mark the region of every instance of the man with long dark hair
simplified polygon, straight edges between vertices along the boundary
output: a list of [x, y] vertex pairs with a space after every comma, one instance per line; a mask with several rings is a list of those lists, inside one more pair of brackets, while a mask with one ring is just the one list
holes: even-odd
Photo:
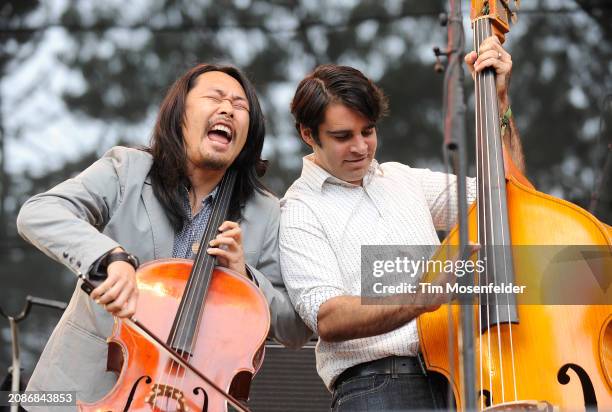
[[167, 257], [192, 258], [207, 223], [218, 183], [229, 168], [236, 169], [237, 178], [227, 220], [219, 228], [219, 235], [206, 247], [209, 254], [215, 256], [220, 264], [254, 280], [269, 302], [271, 314], [270, 336], [287, 346], [300, 347], [312, 334], [296, 314], [289, 301], [280, 276], [278, 256], [278, 233], [279, 211], [278, 200], [266, 191], [259, 178], [265, 172], [266, 164], [261, 158], [265, 132], [264, 118], [254, 88], [246, 77], [235, 67], [201, 64], [192, 68], [176, 81], [163, 100], [149, 147], [144, 149], [115, 147], [82, 173], [27, 201], [18, 216], [18, 229], [22, 236], [45, 253], [77, 273], [92, 274], [106, 273], [107, 277], [91, 294], [91, 299], [77, 287], [67, 309], [48, 342], [30, 381], [28, 390], [77, 391], [78, 400], [94, 401], [109, 391], [115, 381], [115, 374], [106, 371], [107, 348], [106, 339], [111, 333], [113, 316], [130, 317], [135, 313], [138, 295], [135, 272], [139, 263], [136, 256], [143, 262]]

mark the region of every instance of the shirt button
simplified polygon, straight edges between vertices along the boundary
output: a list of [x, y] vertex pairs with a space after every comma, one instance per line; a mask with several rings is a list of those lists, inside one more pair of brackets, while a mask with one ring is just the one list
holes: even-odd
[[192, 253], [197, 254], [199, 250], [200, 244], [200, 242], [194, 242], [191, 247]]

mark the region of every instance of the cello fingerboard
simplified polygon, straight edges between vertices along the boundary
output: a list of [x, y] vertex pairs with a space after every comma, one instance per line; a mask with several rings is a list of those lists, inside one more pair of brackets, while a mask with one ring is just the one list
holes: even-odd
[[217, 193], [213, 201], [212, 210], [205, 231], [199, 244], [203, 246], [198, 249], [192, 269], [168, 339], [167, 344], [181, 354], [191, 354], [199, 324], [201, 312], [208, 292], [213, 271], [216, 264], [216, 258], [206, 252], [208, 243], [217, 236], [219, 227], [227, 217], [236, 179], [236, 173], [233, 169], [229, 169], [221, 180]]
[[[485, 261], [485, 271], [479, 276], [480, 285], [500, 285], [514, 282], [514, 267], [512, 257], [507, 202], [506, 185], [500, 125], [500, 121], [494, 69], [488, 68], [475, 75], [476, 125], [476, 159], [478, 187], [477, 205], [478, 209], [478, 240], [481, 247], [479, 259]], [[519, 323], [516, 308], [516, 300], [514, 295], [488, 295], [480, 301], [481, 331], [486, 331], [489, 327], [503, 323]], [[490, 18], [483, 17], [474, 21], [474, 49], [479, 52], [481, 43], [493, 34]], [[499, 310], [498, 305], [503, 305], [505, 310]]]

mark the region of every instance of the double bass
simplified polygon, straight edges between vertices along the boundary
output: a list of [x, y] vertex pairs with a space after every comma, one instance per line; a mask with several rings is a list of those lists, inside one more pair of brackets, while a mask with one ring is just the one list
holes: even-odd
[[[466, 408], [465, 391], [473, 391], [478, 409], [488, 411], [511, 410], [569, 411], [586, 410], [612, 411], [612, 303], [609, 282], [598, 283], [598, 276], [609, 279], [612, 274], [612, 229], [578, 206], [538, 191], [516, 167], [502, 146], [494, 72], [491, 68], [475, 75], [477, 200], [468, 210], [468, 236], [470, 241], [481, 245], [479, 258], [487, 254], [485, 271], [474, 279], [475, 284], [510, 282], [527, 285], [534, 300], [526, 301], [519, 295], [502, 304], [492, 301], [498, 296], [480, 295], [469, 305], [444, 304], [436, 311], [421, 315], [417, 320], [421, 349], [426, 368], [442, 374], [449, 380], [458, 411]], [[503, 43], [508, 28], [508, 2], [500, 0], [472, 0], [471, 16], [474, 33], [474, 50], [478, 51], [481, 41], [495, 34]], [[563, 270], [551, 273], [542, 269], [551, 263], [545, 253], [524, 259], [525, 251], [563, 250], [574, 248], [596, 251], [603, 260], [597, 275], [583, 270], [570, 276]], [[475, 365], [475, 383], [465, 388], [457, 366], [461, 358], [460, 310], [466, 310], [474, 314], [474, 359], [462, 359]], [[547, 288], [555, 288], [567, 297], [577, 293], [591, 298], [569, 304], [561, 299], [547, 300]], [[454, 227], [438, 252], [459, 243], [458, 229]]]
[[[161, 259], [144, 264], [136, 272], [139, 300], [135, 316], [127, 321], [116, 318], [112, 334], [108, 340], [108, 370], [119, 374], [118, 381], [108, 394], [95, 403], [76, 402], [80, 411], [128, 411], [219, 412], [228, 410], [228, 404], [239, 411], [247, 411], [242, 402], [248, 399], [251, 380], [263, 362], [265, 340], [269, 331], [270, 317], [267, 300], [255, 285], [241, 275], [223, 267], [215, 266], [215, 258], [207, 254], [205, 247], [200, 247], [194, 260], [180, 259]], [[220, 182], [200, 245], [206, 245], [217, 236], [217, 229], [226, 218], [237, 173], [230, 167]], [[93, 286], [83, 278], [84, 291], [89, 292]]]

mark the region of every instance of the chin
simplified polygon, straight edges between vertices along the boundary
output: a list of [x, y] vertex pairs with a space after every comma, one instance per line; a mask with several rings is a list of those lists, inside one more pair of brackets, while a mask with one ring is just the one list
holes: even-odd
[[200, 164], [201, 167], [206, 169], [213, 170], [222, 170], [230, 166], [231, 162], [229, 159], [219, 157], [211, 156], [204, 156]]

